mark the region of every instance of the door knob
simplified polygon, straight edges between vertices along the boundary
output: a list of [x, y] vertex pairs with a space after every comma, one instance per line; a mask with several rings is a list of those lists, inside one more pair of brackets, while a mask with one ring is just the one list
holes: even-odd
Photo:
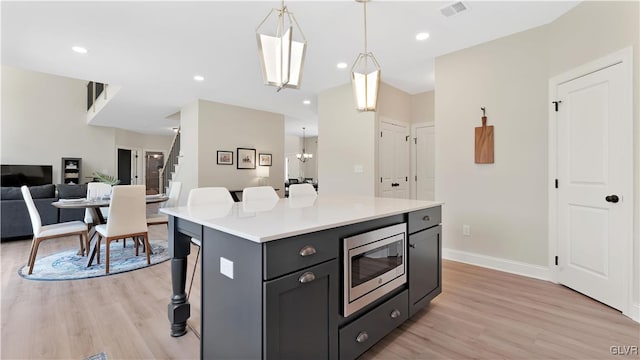
[[619, 202], [619, 197], [616, 195], [608, 195], [610, 196], [606, 196], [605, 199], [608, 202], [615, 203]]

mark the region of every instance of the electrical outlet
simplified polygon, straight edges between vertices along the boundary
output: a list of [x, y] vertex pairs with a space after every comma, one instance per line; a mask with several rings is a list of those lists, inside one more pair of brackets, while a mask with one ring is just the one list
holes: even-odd
[[470, 226], [468, 225], [463, 225], [463, 227], [462, 232], [464, 236], [470, 236]]

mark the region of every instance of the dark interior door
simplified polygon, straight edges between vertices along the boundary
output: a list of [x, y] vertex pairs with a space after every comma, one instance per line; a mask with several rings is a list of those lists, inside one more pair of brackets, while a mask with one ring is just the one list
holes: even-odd
[[147, 194], [157, 194], [162, 192], [160, 188], [159, 181], [159, 174], [164, 164], [164, 155], [162, 152], [152, 151], [146, 151], [145, 154], [145, 176], [146, 182]]
[[132, 156], [131, 155], [131, 150], [125, 149], [118, 149], [118, 158], [117, 167], [118, 179], [120, 179], [120, 185], [130, 185], [132, 176], [131, 171], [132, 166], [131, 161]]

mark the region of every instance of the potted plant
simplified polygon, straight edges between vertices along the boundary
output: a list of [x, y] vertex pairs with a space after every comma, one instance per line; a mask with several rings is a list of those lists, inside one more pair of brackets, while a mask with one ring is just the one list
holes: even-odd
[[113, 186], [114, 185], [118, 185], [120, 182], [120, 180], [113, 176], [96, 171], [91, 175], [100, 182], [106, 183]]

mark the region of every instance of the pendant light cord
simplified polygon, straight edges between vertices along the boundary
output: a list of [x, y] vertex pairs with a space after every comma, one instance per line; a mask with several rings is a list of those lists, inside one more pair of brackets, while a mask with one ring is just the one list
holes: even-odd
[[366, 7], [367, 1], [365, 0], [363, 4], [364, 6], [364, 51], [365, 49], [364, 53], [367, 54], [367, 24]]

